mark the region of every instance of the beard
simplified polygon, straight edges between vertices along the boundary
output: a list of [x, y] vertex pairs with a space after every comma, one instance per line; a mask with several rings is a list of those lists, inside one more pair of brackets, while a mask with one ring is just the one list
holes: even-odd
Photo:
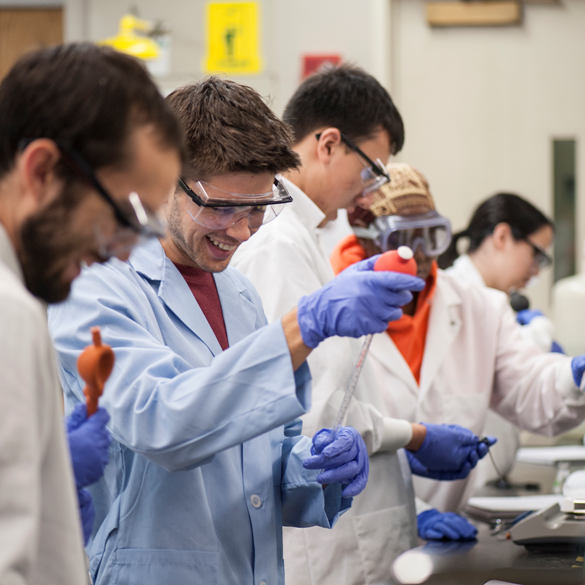
[[79, 187], [67, 182], [61, 193], [54, 201], [25, 220], [20, 231], [20, 245], [18, 254], [27, 288], [35, 296], [49, 303], [56, 303], [65, 300], [69, 294], [73, 278], [66, 275], [71, 269], [72, 260], [77, 256], [76, 252], [87, 248], [88, 233], [84, 236], [74, 233], [73, 216], [80, 202]]

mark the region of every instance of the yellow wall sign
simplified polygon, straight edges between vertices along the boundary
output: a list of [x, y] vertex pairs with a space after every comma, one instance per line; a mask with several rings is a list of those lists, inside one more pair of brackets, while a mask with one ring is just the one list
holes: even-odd
[[207, 37], [206, 42], [206, 54], [203, 67], [204, 71], [209, 73], [220, 72], [235, 74], [251, 74], [261, 72], [262, 66], [259, 51], [259, 8], [257, 2], [226, 3], [220, 2], [207, 3], [206, 26]]

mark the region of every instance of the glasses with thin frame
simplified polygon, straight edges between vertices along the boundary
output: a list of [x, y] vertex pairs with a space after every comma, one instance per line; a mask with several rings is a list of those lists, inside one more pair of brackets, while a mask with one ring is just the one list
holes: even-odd
[[[358, 157], [364, 168], [361, 172], [360, 176], [364, 185], [363, 194], [373, 193], [385, 184], [390, 182], [390, 176], [385, 166], [379, 158], [375, 162], [365, 153], [344, 133], [340, 132], [341, 139]], [[321, 133], [314, 135], [318, 141], [321, 137]]]
[[553, 264], [553, 259], [543, 248], [536, 244], [532, 242], [527, 238], [522, 238], [523, 241], [530, 245], [533, 251], [533, 261], [538, 265], [539, 269], [543, 269], [548, 267]]
[[[104, 237], [96, 226], [96, 232], [100, 253], [105, 260], [115, 256], [124, 256], [134, 247], [148, 239], [156, 237], [163, 237], [166, 233], [166, 226], [164, 221], [161, 217], [144, 207], [139, 195], [135, 192], [129, 193], [127, 201], [127, 211], [122, 207], [99, 181], [89, 163], [74, 149], [65, 142], [58, 139], [51, 139], [58, 147], [65, 165], [93, 187], [103, 200], [109, 205], [122, 229], [118, 229], [114, 236]], [[24, 150], [34, 139], [20, 141], [20, 149]]]

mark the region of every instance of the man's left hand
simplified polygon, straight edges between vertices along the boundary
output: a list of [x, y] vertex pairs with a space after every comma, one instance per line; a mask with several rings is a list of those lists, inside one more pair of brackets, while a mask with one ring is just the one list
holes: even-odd
[[303, 466], [307, 469], [323, 469], [324, 471], [317, 477], [317, 481], [322, 484], [327, 484], [339, 482], [343, 485], [342, 496], [346, 498], [352, 497], [360, 493], [366, 486], [369, 470], [369, 460], [366, 445], [357, 430], [352, 427], [340, 427], [334, 439], [330, 429], [321, 429], [313, 438], [313, 445], [311, 449], [312, 456], [303, 461]]

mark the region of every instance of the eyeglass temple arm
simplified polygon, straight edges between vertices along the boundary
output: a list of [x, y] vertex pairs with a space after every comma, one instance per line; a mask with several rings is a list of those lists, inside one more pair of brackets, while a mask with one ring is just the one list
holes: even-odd
[[[388, 172], [385, 168], [382, 168], [365, 154], [347, 135], [340, 131], [340, 136], [342, 141], [353, 150], [359, 154], [370, 166], [373, 172], [378, 175], [386, 177], [390, 183], [390, 176]], [[318, 141], [323, 133], [319, 133], [314, 136]]]
[[64, 143], [59, 140], [54, 140], [61, 152], [64, 162], [91, 184], [92, 187], [109, 203], [113, 210], [117, 221], [126, 227], [137, 229], [121, 212], [117, 204], [109, 194], [98, 181], [89, 165], [83, 160], [71, 149]]

